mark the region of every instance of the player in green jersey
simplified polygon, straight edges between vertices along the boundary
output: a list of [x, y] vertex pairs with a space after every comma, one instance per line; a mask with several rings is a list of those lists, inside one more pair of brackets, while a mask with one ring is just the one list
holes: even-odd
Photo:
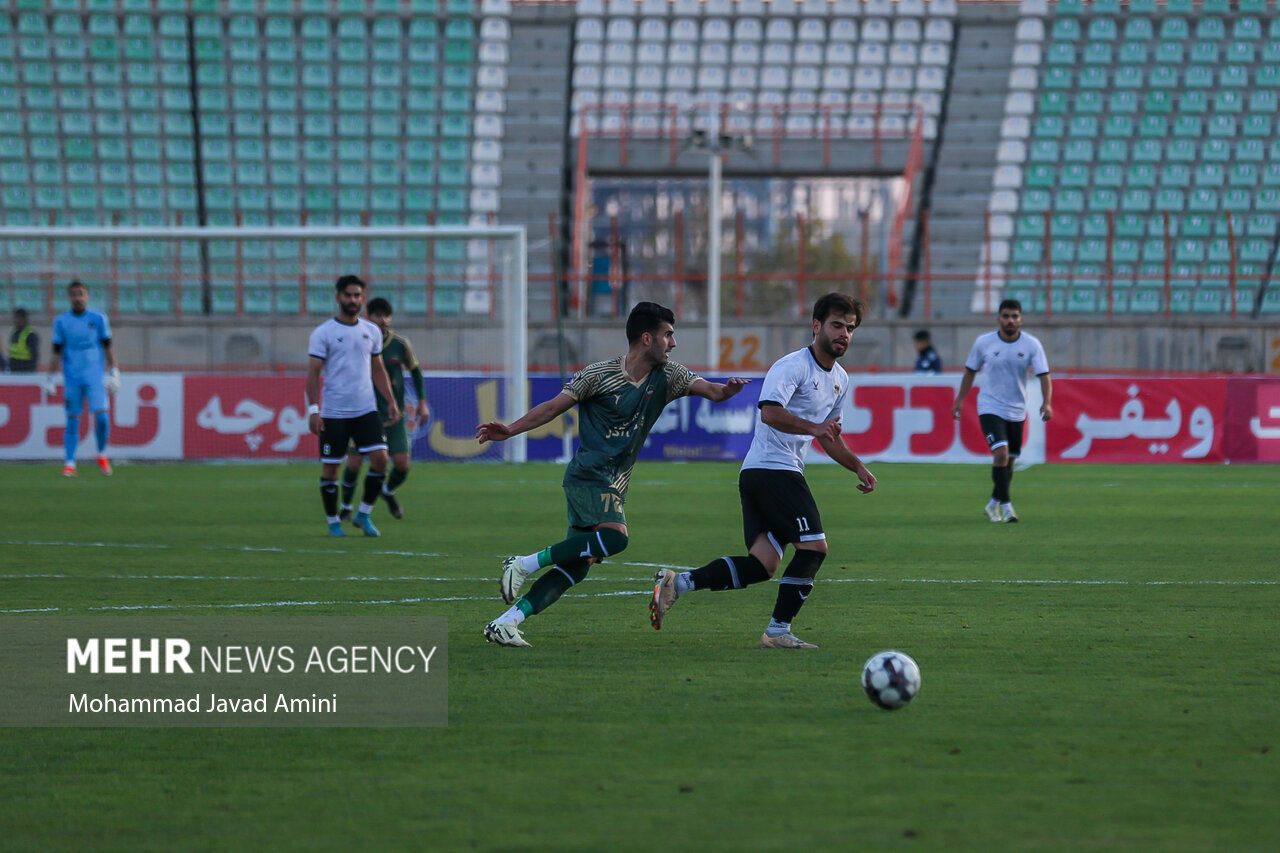
[[[500, 588], [504, 602], [513, 606], [483, 629], [486, 640], [506, 646], [528, 646], [517, 626], [527, 617], [543, 611], [588, 574], [591, 565], [621, 552], [628, 544], [628, 530], [623, 509], [633, 467], [648, 434], [668, 402], [690, 394], [719, 403], [737, 394], [748, 380], [733, 377], [723, 384], [709, 382], [667, 357], [676, 346], [673, 311], [652, 302], [640, 302], [631, 312], [625, 326], [629, 347], [627, 354], [591, 365], [576, 373], [557, 396], [540, 404], [509, 425], [498, 422], [479, 424], [476, 435], [480, 443], [504, 440], [544, 425], [578, 404], [579, 447], [568, 465], [563, 482], [568, 509], [569, 528], [567, 539], [524, 557], [509, 557], [503, 562]], [[518, 601], [517, 596], [527, 577], [551, 566]]]
[[[423, 375], [409, 342], [391, 330], [392, 307], [388, 300], [379, 297], [370, 300], [366, 312], [369, 320], [379, 327], [382, 333], [382, 356], [396, 403], [406, 417], [393, 424], [384, 427], [393, 470], [381, 489], [381, 496], [386, 503], [393, 518], [403, 518], [403, 511], [394, 492], [407, 479], [411, 461], [410, 437], [417, 426], [429, 420], [429, 410], [426, 402]], [[351, 448], [348, 454], [341, 484], [342, 498], [340, 517], [344, 521], [351, 517], [353, 500], [363, 456]], [[409, 370], [417, 398], [417, 406], [412, 414], [405, 407], [404, 371]], [[385, 424], [388, 418], [387, 400], [375, 390], [379, 416]], [[417, 417], [416, 422], [410, 422], [414, 413]]]

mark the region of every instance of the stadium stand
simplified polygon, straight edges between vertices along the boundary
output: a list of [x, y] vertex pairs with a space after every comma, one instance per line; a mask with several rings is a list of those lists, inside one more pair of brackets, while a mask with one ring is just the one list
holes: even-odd
[[[990, 284], [1039, 311], [1213, 314], [1235, 310], [1251, 311], [1258, 282], [1272, 274], [1280, 231], [1280, 143], [1275, 125], [1280, 93], [1280, 21], [1264, 0], [1240, 3], [1136, 0], [1131, 3], [1027, 0], [1022, 5], [990, 202], [990, 237], [982, 263], [990, 265]], [[980, 276], [972, 304], [984, 311], [987, 282]], [[1273, 290], [1263, 299], [1262, 311], [1280, 312], [1280, 299]]]
[[864, 132], [875, 119], [876, 107], [899, 108], [897, 115], [886, 114], [882, 121], [891, 129], [906, 122], [900, 113], [914, 103], [924, 108], [926, 138], [935, 138], [953, 37], [954, 0], [868, 0], [808, 0], [677, 2], [662, 0], [591, 0], [577, 4], [570, 134], [580, 134], [584, 120], [589, 131], [616, 131], [628, 118], [621, 109], [583, 109], [591, 105], [642, 105], [634, 111], [637, 130], [656, 124], [660, 110], [643, 110], [643, 106], [677, 108], [679, 127], [691, 127], [695, 110], [725, 104], [754, 107], [735, 116], [734, 131], [770, 131], [779, 119], [771, 107], [792, 104], [813, 104], [809, 110], [788, 109], [784, 120], [790, 132], [814, 131], [823, 120], [819, 109], [827, 106], [837, 127]]
[[[498, 211], [510, 8], [506, 0], [171, 0], [28, 3], [0, 14], [0, 211], [6, 224], [407, 224], [487, 222]], [[299, 307], [297, 280], [303, 267], [325, 281], [338, 261], [361, 259], [361, 245], [235, 244], [213, 242], [208, 246], [214, 313], [328, 312], [332, 302], [328, 288], [317, 286]], [[116, 311], [200, 311], [198, 288], [185, 288], [181, 307], [171, 304], [171, 289], [159, 282], [200, 274], [194, 250], [174, 260], [153, 244], [126, 244], [111, 259], [123, 282]], [[404, 293], [409, 311], [488, 311], [487, 301], [467, 293], [466, 244], [439, 243], [434, 249], [435, 306]], [[402, 280], [404, 260], [426, 261], [426, 248], [391, 243], [369, 247], [371, 270], [385, 284]], [[44, 291], [34, 279], [14, 282], [12, 300], [40, 309]], [[87, 244], [78, 251], [106, 251]]]

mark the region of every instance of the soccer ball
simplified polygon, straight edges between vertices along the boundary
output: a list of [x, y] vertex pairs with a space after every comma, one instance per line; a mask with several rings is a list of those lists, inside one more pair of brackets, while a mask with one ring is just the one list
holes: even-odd
[[919, 690], [921, 682], [920, 670], [916, 662], [904, 652], [888, 650], [876, 654], [866, 662], [862, 675], [862, 685], [869, 699], [879, 707], [889, 710], [901, 708], [911, 702]]

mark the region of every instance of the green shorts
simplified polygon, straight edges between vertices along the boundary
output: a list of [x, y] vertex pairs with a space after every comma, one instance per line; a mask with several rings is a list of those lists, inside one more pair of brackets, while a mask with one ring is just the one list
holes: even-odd
[[[388, 426], [384, 425], [383, 430], [386, 438], [388, 454], [411, 453], [411, 445], [404, 419], [403, 418], [395, 424]], [[353, 443], [348, 448], [349, 453], [357, 452]]]
[[614, 490], [603, 486], [584, 484], [564, 484], [569, 525], [573, 528], [592, 528], [600, 524], [608, 522], [626, 524], [623, 508], [624, 498]]

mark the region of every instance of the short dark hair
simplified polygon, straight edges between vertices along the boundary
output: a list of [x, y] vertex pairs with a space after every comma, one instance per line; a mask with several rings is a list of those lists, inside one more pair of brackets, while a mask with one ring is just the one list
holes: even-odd
[[13, 310], [13, 314], [15, 318], [20, 319], [24, 321], [28, 319], [28, 311], [24, 308], [18, 307]]
[[83, 288], [87, 291], [89, 289], [88, 286], [78, 279], [72, 279], [66, 288], [68, 292], [73, 289], [78, 287]]
[[629, 314], [626, 326], [627, 343], [634, 344], [639, 341], [643, 334], [656, 332], [663, 322], [669, 323], [674, 327], [675, 321], [674, 313], [669, 309], [654, 302], [640, 302], [635, 305]]
[[836, 292], [832, 292], [824, 295], [815, 302], [813, 310], [813, 320], [823, 323], [832, 313], [851, 314], [857, 318], [853, 328], [860, 326], [864, 316], [864, 307], [861, 301], [848, 295]]
[[931, 340], [931, 336], [929, 330], [921, 329], [914, 333], [913, 337], [915, 341], [923, 342], [927, 342]]
[[366, 288], [366, 284], [362, 279], [357, 276], [349, 273], [338, 278], [335, 285], [335, 291], [340, 292], [344, 291], [349, 285], [358, 285], [362, 290]]
[[1021, 314], [1023, 310], [1020, 301], [1016, 299], [1005, 299], [999, 304], [998, 313], [1002, 312], [1007, 309], [1015, 310]]
[[389, 301], [382, 297], [376, 297], [367, 303], [366, 308], [367, 315], [380, 314], [389, 316], [393, 315], [392, 307]]

